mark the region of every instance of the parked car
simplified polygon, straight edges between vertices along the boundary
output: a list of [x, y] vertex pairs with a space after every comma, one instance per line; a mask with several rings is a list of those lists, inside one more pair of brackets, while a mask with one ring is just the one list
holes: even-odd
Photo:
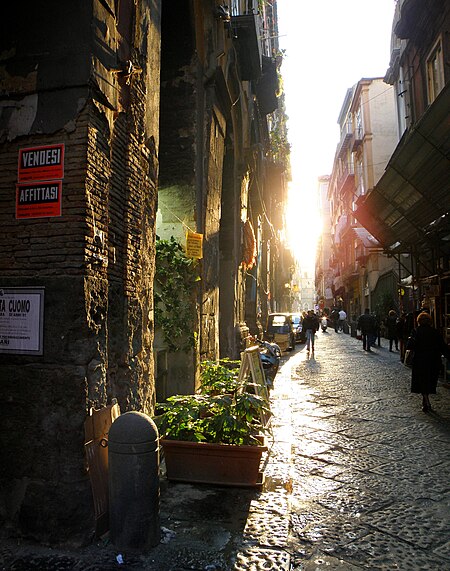
[[278, 313], [272, 313], [268, 315], [267, 325], [264, 337], [266, 340], [274, 342], [278, 345], [282, 351], [291, 350], [295, 349], [296, 337], [295, 332], [294, 332], [291, 318], [291, 314], [280, 312]]
[[305, 334], [302, 329], [302, 316], [298, 313], [294, 313], [290, 314], [292, 326], [295, 336], [295, 341], [298, 343], [305, 343], [306, 339]]

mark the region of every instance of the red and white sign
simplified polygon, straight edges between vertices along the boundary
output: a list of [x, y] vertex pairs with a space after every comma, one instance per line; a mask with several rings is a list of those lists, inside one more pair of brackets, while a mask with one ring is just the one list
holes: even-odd
[[19, 149], [18, 172], [18, 183], [26, 182], [41, 181], [58, 180], [64, 178], [64, 144], [52, 145]]
[[50, 217], [61, 216], [61, 206], [62, 184], [61, 180], [56, 181], [22, 184], [16, 184], [16, 219]]

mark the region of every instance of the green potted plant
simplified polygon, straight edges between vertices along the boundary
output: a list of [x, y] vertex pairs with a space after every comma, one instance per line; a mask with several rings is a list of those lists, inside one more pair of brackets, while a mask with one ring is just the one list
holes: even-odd
[[217, 363], [206, 361], [201, 365], [201, 387], [197, 394], [190, 395], [176, 395], [168, 398], [166, 402], [157, 405], [158, 414], [154, 419], [160, 434], [160, 442], [164, 455], [168, 479], [173, 480], [226, 485], [247, 486], [256, 486], [262, 482], [262, 475], [259, 470], [262, 454], [268, 449], [263, 443], [263, 435], [268, 429], [262, 420], [271, 415], [267, 398], [258, 394], [253, 385], [248, 379], [239, 379], [239, 369], [236, 363], [228, 360], [223, 360]]

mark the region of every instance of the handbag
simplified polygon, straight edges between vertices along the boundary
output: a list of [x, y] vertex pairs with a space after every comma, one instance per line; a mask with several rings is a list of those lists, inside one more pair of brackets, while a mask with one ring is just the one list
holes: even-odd
[[413, 349], [407, 349], [405, 352], [404, 361], [404, 365], [409, 368], [411, 368], [413, 365], [414, 357], [415, 353]]
[[413, 330], [407, 341], [405, 354], [403, 363], [406, 367], [411, 368], [413, 365], [415, 350], [414, 351], [416, 341], [415, 334]]

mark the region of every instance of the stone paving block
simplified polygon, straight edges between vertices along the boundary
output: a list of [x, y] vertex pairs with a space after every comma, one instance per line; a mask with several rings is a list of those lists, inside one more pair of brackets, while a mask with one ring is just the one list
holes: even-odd
[[409, 444], [413, 445], [416, 441], [426, 441], [430, 439], [435, 439], [450, 444], [450, 432], [446, 423], [434, 423], [430, 416], [417, 409], [411, 410], [411, 418], [404, 422], [406, 426], [388, 431], [382, 430], [376, 435], [371, 435], [367, 440], [378, 441], [389, 445]]
[[294, 479], [293, 494], [301, 500], [317, 499], [338, 490], [343, 487], [342, 483], [318, 476], [313, 476], [311, 475], [306, 478]]
[[335, 447], [349, 452], [349, 451], [363, 448], [367, 446], [368, 442], [364, 439], [355, 437], [350, 434], [348, 435], [344, 433], [335, 433], [331, 435], [323, 431], [314, 431], [307, 439], [316, 440], [320, 442], [328, 442], [331, 447]]
[[317, 551], [307, 559], [305, 559], [300, 555], [294, 555], [292, 558], [292, 564], [291, 571], [319, 571], [324, 568], [328, 571], [361, 571], [361, 566], [353, 565], [347, 561], [326, 555]]
[[289, 523], [287, 518], [258, 512], [249, 515], [243, 537], [243, 545], [257, 545], [265, 547], [272, 547], [283, 548], [287, 542], [289, 530]]
[[320, 505], [338, 513], [358, 518], [363, 514], [375, 511], [380, 509], [391, 503], [391, 499], [370, 495], [367, 491], [358, 489], [353, 489], [347, 485], [337, 490], [325, 494], [321, 496], [316, 500]]
[[340, 465], [329, 464], [322, 461], [317, 468], [311, 470], [310, 474], [319, 476], [325, 478], [332, 479], [340, 482], [342, 481], [341, 476], [348, 471], [344, 466]]
[[294, 497], [291, 507], [290, 520], [290, 527], [291, 535], [298, 537], [298, 534], [304, 530], [308, 526], [322, 523], [321, 522], [330, 518], [330, 513], [328, 509], [322, 507], [313, 501], [309, 500], [302, 500], [298, 497]]
[[309, 475], [311, 470], [322, 467], [324, 463], [312, 457], [306, 456], [301, 453], [301, 449], [296, 448], [293, 452], [293, 469], [294, 473], [297, 478], [305, 477]]
[[372, 456], [378, 457], [385, 460], [398, 462], [404, 459], [406, 455], [405, 449], [378, 443], [373, 442], [368, 444], [364, 448], [364, 452]]
[[264, 489], [268, 489], [272, 490], [279, 489], [283, 489], [288, 491], [292, 491], [292, 486], [293, 476], [291, 468], [289, 464], [283, 464], [278, 467], [270, 464], [264, 469]]
[[450, 560], [450, 541], [449, 541], [445, 543], [436, 548], [433, 548], [433, 553], [435, 556], [445, 558], [447, 561]]
[[354, 519], [344, 519], [340, 517], [330, 517], [329, 511], [326, 515], [322, 511], [322, 517], [303, 526], [303, 522], [298, 523], [296, 518], [292, 518], [292, 533], [296, 539], [315, 545], [320, 545], [320, 550], [325, 553], [332, 554], [345, 545], [357, 539], [360, 539], [371, 532], [370, 527]]
[[303, 427], [307, 427], [310, 432], [321, 430], [330, 433], [338, 433], [347, 430], [353, 426], [350, 422], [337, 419], [332, 417], [322, 418], [320, 419], [302, 414], [300, 418], [297, 421], [298, 426]]
[[318, 454], [329, 451], [333, 445], [327, 440], [323, 441], [311, 439], [306, 436], [302, 438], [301, 446], [297, 446], [296, 453], [305, 456], [312, 457]]
[[392, 535], [425, 549], [445, 543], [450, 536], [450, 523], [447, 516], [450, 511], [450, 495], [446, 495], [439, 502], [428, 499], [415, 499], [410, 502], [399, 501], [372, 514], [366, 521], [370, 521], [370, 525], [382, 532]]
[[263, 459], [266, 464], [271, 463], [276, 463], [276, 464], [289, 462], [291, 455], [291, 449], [292, 443], [284, 441], [278, 441], [273, 443], [269, 441], [267, 444], [269, 447], [267, 454]]
[[278, 490], [273, 492], [265, 492], [256, 500], [250, 503], [249, 513], [265, 513], [283, 516], [288, 516], [290, 512], [290, 493], [285, 490]]
[[419, 548], [389, 535], [381, 533], [375, 531], [357, 540], [348, 544], [337, 550], [336, 556], [341, 558], [370, 571], [445, 571], [449, 568], [445, 566], [445, 560]]
[[283, 551], [252, 547], [238, 554], [235, 566], [233, 571], [290, 571], [290, 555]]
[[442, 463], [443, 460], [447, 459], [450, 448], [450, 443], [440, 441], [435, 438], [430, 438], [423, 440], [418, 440], [406, 443], [402, 448], [409, 461], [414, 464], [417, 461], [421, 461], [425, 458], [428, 465], [429, 466]]
[[372, 473], [363, 474], [363, 473], [349, 470], [344, 473], [339, 474], [336, 479], [341, 482], [356, 489], [365, 490], [373, 495], [381, 496], [388, 500], [399, 498], [413, 498], [416, 494], [414, 490], [409, 483], [393, 478]]
[[426, 497], [438, 500], [442, 497], [442, 495], [450, 490], [450, 462], [443, 462], [438, 465], [427, 466], [425, 461], [412, 463], [411, 461], [403, 463], [393, 463], [375, 468], [372, 472], [395, 479], [409, 487], [416, 497]]
[[377, 456], [372, 456], [366, 453], [366, 449], [362, 452], [354, 451], [350, 454], [341, 451], [335, 450], [328, 451], [317, 455], [316, 458], [330, 464], [336, 464], [358, 470], [363, 471], [369, 471], [376, 467], [386, 464], [388, 462]]
[[370, 421], [369, 420], [362, 422], [354, 422], [353, 424], [347, 423], [350, 425], [346, 429], [342, 431], [342, 434], [349, 437], [366, 439], [369, 435], [377, 435], [384, 432], [386, 428], [386, 424], [382, 422], [378, 421]]

